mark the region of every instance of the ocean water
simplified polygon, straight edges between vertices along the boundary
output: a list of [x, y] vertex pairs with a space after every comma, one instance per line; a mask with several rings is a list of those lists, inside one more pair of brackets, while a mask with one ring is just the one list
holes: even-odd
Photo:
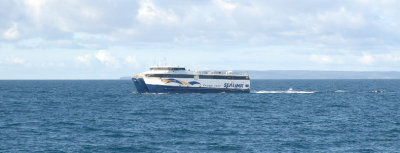
[[0, 81], [0, 152], [400, 152], [400, 80], [252, 80], [252, 93], [248, 94], [132, 94], [135, 90], [131, 81], [125, 80], [103, 81]]

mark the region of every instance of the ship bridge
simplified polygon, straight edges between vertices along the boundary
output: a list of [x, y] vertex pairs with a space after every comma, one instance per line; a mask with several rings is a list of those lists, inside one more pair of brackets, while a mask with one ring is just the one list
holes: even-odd
[[166, 71], [164, 70], [171, 71], [184, 71], [186, 70], [185, 67], [173, 66], [153, 66], [149, 68], [151, 69], [149, 70], [162, 70]]

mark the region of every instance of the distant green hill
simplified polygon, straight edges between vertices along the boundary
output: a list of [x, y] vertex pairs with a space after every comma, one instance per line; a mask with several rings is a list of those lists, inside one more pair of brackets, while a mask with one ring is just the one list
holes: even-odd
[[400, 72], [394, 71], [318, 71], [296, 70], [271, 70], [269, 71], [248, 71], [249, 74], [252, 79], [400, 79]]
[[131, 80], [131, 77], [120, 77], [120, 80]]

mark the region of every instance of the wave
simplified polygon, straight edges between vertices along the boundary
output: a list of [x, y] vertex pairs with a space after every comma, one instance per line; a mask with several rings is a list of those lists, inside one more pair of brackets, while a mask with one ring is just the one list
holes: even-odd
[[274, 94], [278, 94], [282, 93], [289, 94], [309, 94], [316, 93], [316, 91], [298, 91], [294, 90], [291, 88], [287, 89], [289, 90], [283, 91], [256, 91], [253, 93], [259, 93]]
[[167, 94], [169, 93], [144, 93], [136, 92], [132, 92], [132, 94], [145, 95], [156, 95]]
[[262, 90], [260, 91], [255, 91], [251, 93], [256, 93], [273, 94], [282, 94], [286, 93], [288, 94], [292, 93], [303, 94], [322, 93], [350, 93], [348, 92], [357, 93], [383, 93], [386, 91], [382, 90], [376, 90], [358, 91], [359, 92], [355, 91], [340, 90], [330, 91], [298, 91], [294, 90], [291, 88], [287, 89], [289, 90], [283, 91], [266, 91]]
[[383, 93], [385, 91], [383, 90], [374, 90], [370, 91], [367, 92], [371, 93]]
[[[291, 88], [287, 89], [289, 90], [278, 90], [274, 91], [262, 90], [259, 91], [255, 90], [251, 91], [251, 93], [266, 94], [305, 94], [322, 93], [359, 93], [384, 93], [385, 91], [380, 89], [376, 90], [372, 90], [356, 91], [340, 90], [322, 91], [308, 91], [294, 90]], [[169, 94], [167, 93], [144, 93], [132, 92], [132, 94], [145, 94], [152, 95]], [[197, 94], [201, 94], [199, 93], [194, 93]], [[225, 93], [224, 91], [223, 93]]]

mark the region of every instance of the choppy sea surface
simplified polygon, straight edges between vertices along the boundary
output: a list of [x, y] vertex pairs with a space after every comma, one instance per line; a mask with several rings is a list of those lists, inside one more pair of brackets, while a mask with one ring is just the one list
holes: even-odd
[[400, 80], [252, 80], [252, 93], [248, 94], [132, 94], [136, 91], [130, 80], [64, 81], [5, 81], [0, 81], [0, 152], [400, 152]]

